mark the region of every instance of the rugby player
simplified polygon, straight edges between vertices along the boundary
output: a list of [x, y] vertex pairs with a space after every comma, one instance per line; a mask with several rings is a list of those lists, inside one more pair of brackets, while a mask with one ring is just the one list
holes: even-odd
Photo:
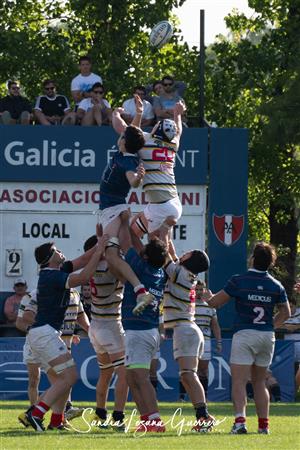
[[[64, 407], [69, 395], [70, 389], [77, 379], [75, 363], [64, 342], [59, 335], [70, 299], [70, 289], [86, 283], [93, 274], [104, 251], [108, 236], [103, 236], [93, 250], [72, 261], [68, 261], [62, 266], [65, 258], [62, 252], [56, 248], [53, 242], [46, 243], [35, 248], [35, 258], [41, 269], [39, 275], [37, 290], [37, 314], [35, 320], [28, 333], [28, 340], [33, 356], [38, 358], [41, 363], [49, 365], [56, 375], [56, 379], [43, 396], [42, 400], [26, 413], [26, 417], [32, 427], [39, 432], [45, 431], [43, 424], [44, 415], [51, 407], [55, 417], [52, 422], [54, 426], [58, 428], [62, 425]], [[85, 267], [80, 273], [70, 273], [83, 267]]]
[[[105, 256], [111, 272], [119, 279], [124, 279], [130, 282], [133, 287], [137, 298], [136, 311], [142, 310], [145, 306], [153, 300], [153, 296], [148, 293], [143, 285], [128, 264], [119, 255], [120, 245], [119, 236], [123, 235], [121, 245], [128, 245], [129, 239], [129, 223], [130, 211], [126, 199], [131, 187], [138, 187], [145, 173], [143, 166], [139, 161], [137, 154], [138, 150], [144, 145], [144, 139], [142, 131], [136, 126], [126, 126], [118, 140], [119, 151], [116, 151], [112, 159], [110, 160], [103, 173], [100, 184], [100, 208], [99, 221], [102, 226], [104, 233], [109, 235]], [[113, 124], [117, 121], [122, 120], [118, 108], [113, 113], [112, 120]]]
[[192, 250], [181, 256], [181, 258], [175, 261], [171, 257], [165, 267], [165, 270], [168, 276], [168, 280], [166, 292], [164, 298], [164, 323], [165, 329], [173, 328], [173, 347], [174, 359], [179, 363], [179, 368], [180, 380], [189, 396], [195, 409], [196, 418], [196, 422], [191, 431], [200, 432], [208, 432], [213, 426], [216, 420], [208, 413], [204, 389], [197, 375], [198, 361], [203, 352], [204, 346], [204, 340], [203, 333], [195, 323], [195, 306], [193, 297], [198, 274], [207, 270], [209, 266], [209, 259], [205, 252], [200, 250]]
[[[256, 411], [258, 418], [258, 433], [269, 434], [269, 394], [265, 384], [268, 367], [271, 363], [274, 351], [275, 337], [273, 329], [290, 317], [290, 310], [285, 289], [280, 282], [269, 274], [268, 269], [272, 267], [276, 260], [276, 252], [272, 246], [264, 242], [259, 242], [255, 246], [250, 259], [250, 268], [245, 274], [231, 276], [224, 288], [207, 301], [210, 306], [215, 307], [222, 306], [234, 298], [236, 315], [235, 322], [235, 332], [233, 336], [230, 361], [232, 380], [232, 396], [235, 415], [235, 421], [231, 431], [232, 434], [247, 434], [246, 421], [246, 385], [249, 379], [252, 381]], [[274, 306], [278, 307], [278, 311], [273, 318]]]
[[163, 296], [166, 278], [163, 268], [162, 268], [166, 261], [167, 253], [167, 246], [161, 241], [156, 239], [150, 241], [144, 248], [140, 255], [132, 246], [127, 252], [125, 257], [128, 262], [149, 291], [154, 295], [154, 300], [138, 316], [134, 314], [135, 296], [132, 287], [129, 283], [125, 283], [124, 294], [122, 305], [122, 321], [125, 332], [125, 362], [127, 381], [134, 400], [140, 415], [141, 422], [136, 431], [139, 432], [165, 432], [165, 427], [160, 418], [155, 390], [150, 381], [150, 367], [151, 361], [155, 356], [159, 348], [160, 339], [159, 326], [159, 306]]
[[216, 351], [221, 354], [222, 348], [221, 330], [218, 321], [216, 310], [207, 304], [206, 299], [212, 297], [211, 291], [205, 287], [205, 283], [199, 280], [196, 285], [195, 292], [196, 296], [195, 301], [195, 321], [202, 331], [204, 338], [204, 351], [198, 362], [198, 377], [203, 386], [206, 397], [208, 389], [209, 362], [211, 359], [211, 339], [212, 331], [216, 341]]
[[[145, 175], [143, 179], [143, 189], [146, 193], [146, 199], [149, 202], [143, 212], [136, 216], [131, 226], [138, 237], [142, 237], [145, 233], [149, 233], [151, 238], [155, 234], [167, 243], [170, 238], [171, 229], [177, 222], [180, 218], [182, 213], [182, 206], [179, 198], [175, 181], [174, 169], [176, 154], [179, 148], [179, 144], [182, 131], [182, 127], [181, 116], [184, 111], [184, 105], [180, 102], [175, 105], [174, 112], [174, 120], [168, 119], [163, 119], [156, 124], [150, 133], [144, 133], [145, 140], [145, 144], [138, 152], [145, 169]], [[139, 97], [135, 94], [136, 106], [136, 115], [132, 123], [134, 126], [140, 126], [143, 109], [143, 103]], [[119, 133], [123, 133], [127, 126], [124, 120], [119, 115], [113, 123], [114, 129]]]
[[[96, 388], [96, 404], [95, 419], [100, 429], [109, 428], [107, 421], [107, 411], [106, 406], [110, 382], [114, 373], [117, 375], [117, 379], [114, 392], [115, 396], [114, 410], [112, 414], [112, 423], [113, 429], [120, 431], [124, 431], [124, 411], [128, 393], [128, 389], [124, 364], [125, 358], [125, 334], [121, 320], [121, 304], [123, 296], [123, 286], [110, 271], [103, 255], [99, 262], [96, 270], [90, 280], [92, 298], [91, 311], [91, 323], [89, 331], [89, 337], [92, 345], [96, 353], [100, 371], [99, 377]], [[85, 251], [94, 246], [97, 241], [97, 236], [92, 236], [85, 242], [84, 247]]]

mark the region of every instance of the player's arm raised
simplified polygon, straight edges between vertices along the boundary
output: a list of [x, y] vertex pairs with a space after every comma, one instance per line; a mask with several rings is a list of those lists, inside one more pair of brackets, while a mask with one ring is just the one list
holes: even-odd
[[175, 104], [174, 111], [174, 121], [177, 127], [177, 134], [175, 138], [178, 143], [179, 143], [179, 140], [182, 133], [182, 114], [184, 113], [185, 109], [185, 107], [183, 103], [182, 102], [178, 102]]
[[143, 111], [143, 103], [140, 97], [136, 94], [134, 94], [135, 103], [136, 109], [136, 113], [131, 123], [131, 125], [141, 128], [141, 124]]
[[138, 167], [136, 172], [130, 171], [126, 172], [126, 176], [131, 186], [134, 187], [134, 188], [139, 186], [145, 174], [145, 170], [141, 162]]
[[227, 303], [230, 299], [231, 298], [224, 290], [220, 290], [218, 293], [214, 294], [211, 298], [206, 300], [206, 301], [209, 305], [210, 306], [216, 308], [222, 306]]
[[67, 280], [67, 287], [69, 288], [79, 286], [87, 283], [92, 276], [96, 270], [98, 263], [100, 259], [104, 253], [106, 244], [108, 241], [108, 235], [103, 235], [99, 240], [95, 250], [91, 257], [89, 261], [82, 271], [78, 273], [74, 273], [70, 274]]
[[123, 133], [127, 127], [127, 125], [126, 123], [121, 116], [122, 113], [124, 113], [124, 109], [120, 107], [117, 108], [112, 111], [112, 125], [114, 129], [119, 135]]

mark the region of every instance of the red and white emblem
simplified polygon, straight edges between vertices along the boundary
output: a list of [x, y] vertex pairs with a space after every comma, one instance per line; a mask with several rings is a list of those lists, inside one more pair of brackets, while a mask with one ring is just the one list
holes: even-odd
[[218, 216], [213, 213], [213, 225], [214, 231], [219, 241], [224, 245], [229, 246], [233, 244], [238, 241], [242, 234], [244, 227], [244, 215], [239, 216], [235, 216], [230, 214], [227, 214], [222, 216]]

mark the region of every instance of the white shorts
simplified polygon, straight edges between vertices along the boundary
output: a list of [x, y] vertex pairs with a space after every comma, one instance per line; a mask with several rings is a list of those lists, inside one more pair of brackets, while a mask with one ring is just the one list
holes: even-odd
[[103, 353], [114, 354], [122, 352], [124, 353], [125, 349], [125, 333], [121, 321], [111, 320], [92, 320], [90, 324], [89, 330], [88, 334], [92, 345], [96, 353], [103, 354]]
[[105, 209], [98, 212], [98, 220], [99, 224], [101, 224], [103, 229], [103, 233], [105, 232], [105, 228], [115, 219], [124, 211], [130, 211], [128, 204], [119, 204], [121, 205], [116, 205]]
[[23, 352], [23, 361], [25, 365], [31, 364], [38, 365], [43, 371], [47, 373], [51, 366], [45, 362], [43, 363], [38, 359], [37, 355], [34, 355], [31, 348], [29, 344], [26, 335], [25, 345], [24, 343]]
[[248, 329], [246, 330], [240, 330], [233, 335], [230, 360], [231, 364], [250, 365], [254, 364], [261, 367], [268, 367], [271, 363], [273, 357], [275, 342], [275, 336], [273, 331], [261, 331]]
[[181, 357], [195, 357], [200, 358], [203, 352], [204, 346], [204, 340], [203, 333], [195, 323], [191, 322], [189, 323], [181, 324], [174, 327], [173, 336], [173, 351], [175, 360]]
[[210, 361], [211, 359], [211, 340], [209, 339], [205, 339], [204, 342], [204, 351], [201, 357], [200, 358], [201, 360]]
[[144, 214], [148, 222], [148, 232], [150, 233], [158, 230], [168, 216], [173, 216], [177, 221], [180, 219], [182, 212], [182, 206], [179, 198], [177, 197], [164, 203], [157, 204], [153, 203], [148, 203], [144, 210]]
[[160, 335], [158, 329], [154, 328], [153, 329], [143, 330], [126, 330], [125, 335], [125, 366], [132, 369], [141, 368], [146, 369], [150, 369], [151, 360], [155, 357], [159, 349], [160, 341]]
[[27, 336], [28, 338], [28, 343], [31, 349], [33, 358], [39, 361], [43, 367], [56, 358], [69, 352], [64, 342], [60, 336], [60, 332], [55, 329], [49, 325], [45, 325], [40, 327], [30, 329]]

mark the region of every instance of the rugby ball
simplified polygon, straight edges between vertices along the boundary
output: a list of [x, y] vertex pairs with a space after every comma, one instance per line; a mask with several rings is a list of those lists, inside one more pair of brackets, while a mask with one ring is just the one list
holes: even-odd
[[173, 28], [171, 24], [167, 21], [162, 21], [158, 23], [152, 28], [149, 38], [150, 44], [153, 47], [160, 48], [168, 42], [171, 38], [173, 34]]

